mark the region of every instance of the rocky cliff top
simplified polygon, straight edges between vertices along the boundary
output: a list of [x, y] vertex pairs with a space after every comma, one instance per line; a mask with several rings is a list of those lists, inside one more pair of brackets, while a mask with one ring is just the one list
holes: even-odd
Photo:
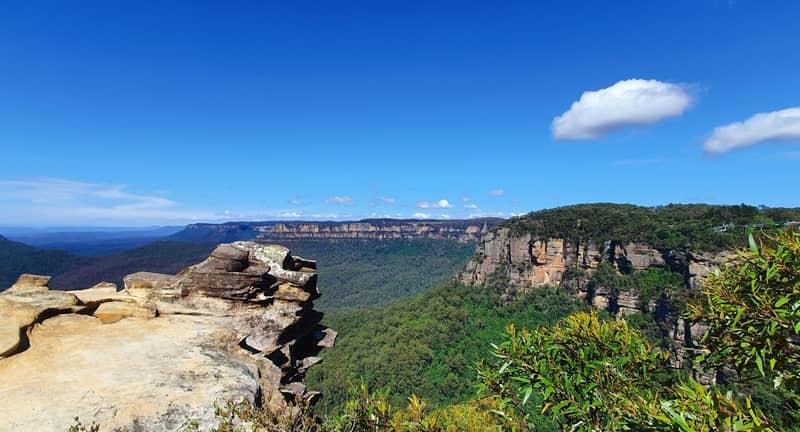
[[198, 420], [202, 429], [210, 425], [214, 402], [245, 400], [287, 410], [289, 401], [315, 398], [317, 393], [307, 391], [302, 382], [306, 370], [320, 361], [318, 351], [333, 344], [336, 333], [319, 325], [321, 314], [313, 310], [312, 302], [317, 296], [315, 262], [293, 256], [286, 247], [248, 242], [236, 242], [219, 245], [207, 259], [176, 274], [136, 273], [126, 276], [122, 292], [107, 282], [79, 291], [50, 291], [47, 276], [22, 275], [13, 286], [0, 295], [0, 431], [65, 431], [76, 415], [87, 421], [96, 420], [106, 429], [165, 431], [182, 430], [188, 417]]

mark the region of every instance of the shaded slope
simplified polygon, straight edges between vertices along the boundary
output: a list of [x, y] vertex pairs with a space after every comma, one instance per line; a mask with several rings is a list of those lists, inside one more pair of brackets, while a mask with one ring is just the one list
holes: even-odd
[[42, 250], [18, 242], [12, 241], [0, 236], [0, 290], [4, 290], [14, 283], [19, 275], [23, 273], [44, 274], [59, 274], [74, 266], [80, 266], [86, 259], [58, 250]]
[[89, 287], [101, 281], [115, 282], [121, 288], [123, 277], [128, 274], [140, 271], [144, 271], [173, 274], [188, 266], [202, 261], [213, 249], [216, 244], [202, 243], [188, 243], [169, 241], [156, 241], [141, 247], [113, 255], [85, 258], [61, 272], [51, 272], [54, 276], [50, 284], [54, 289], [77, 289]]

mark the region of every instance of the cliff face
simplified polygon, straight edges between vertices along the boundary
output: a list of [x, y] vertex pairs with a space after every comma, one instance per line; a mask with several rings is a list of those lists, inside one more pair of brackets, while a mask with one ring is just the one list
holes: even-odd
[[[478, 244], [474, 255], [459, 275], [459, 279], [464, 283], [480, 285], [484, 283], [487, 277], [499, 269], [504, 269], [513, 285], [522, 291], [535, 286], [561, 284], [569, 267], [591, 271], [603, 263], [611, 264], [624, 274], [654, 266], [669, 268], [683, 276], [686, 289], [694, 289], [713, 269], [721, 267], [734, 256], [733, 252], [726, 251], [717, 253], [697, 254], [671, 250], [658, 250], [641, 243], [624, 243], [608, 240], [600, 247], [590, 242], [571, 242], [560, 238], [540, 239], [527, 234], [513, 236], [508, 228], [499, 228], [486, 234]], [[621, 292], [614, 296], [605, 287], [599, 287], [590, 293], [585, 282], [578, 284], [579, 295], [598, 308], [621, 314], [631, 314], [641, 311], [639, 299], [635, 293]], [[692, 347], [705, 330], [701, 324], [690, 324], [677, 317], [667, 317], [672, 327], [672, 337], [680, 347]], [[679, 349], [673, 359], [673, 364], [677, 367], [685, 366], [686, 350]], [[653, 302], [644, 309], [654, 313], [657, 306]]]
[[190, 225], [183, 231], [171, 237], [180, 240], [188, 240], [195, 241], [212, 239], [226, 241], [241, 239], [257, 239], [265, 241], [275, 241], [297, 239], [442, 239], [465, 242], [478, 240], [483, 233], [499, 224], [503, 220], [498, 218], [483, 218], [467, 220], [412, 220], [372, 219], [354, 222], [252, 222], [217, 224], [200, 224]]
[[48, 277], [23, 275], [14, 286], [0, 294], [0, 427], [0, 431], [34, 430], [64, 432], [76, 415], [85, 421], [96, 420], [106, 429], [181, 431], [188, 418], [197, 419], [203, 431], [212, 424], [214, 402], [245, 400], [287, 410], [287, 401], [315, 398], [318, 393], [306, 391], [302, 380], [307, 369], [319, 362], [318, 351], [333, 344], [336, 333], [319, 325], [321, 314], [313, 310], [312, 301], [317, 298], [315, 262], [292, 256], [285, 247], [245, 242], [219, 245], [206, 260], [175, 275], [137, 273], [126, 276], [124, 291], [106, 283], [80, 291], [52, 291], [47, 288]]
[[539, 239], [528, 234], [513, 236], [507, 228], [500, 228], [486, 234], [477, 245], [475, 254], [458, 277], [462, 282], [472, 284], [482, 284], [488, 276], [501, 267], [506, 267], [512, 282], [520, 288], [543, 285], [560, 285], [568, 268], [595, 269], [601, 263], [613, 264], [620, 272], [626, 273], [655, 266], [665, 266], [683, 274], [688, 288], [694, 288], [698, 282], [698, 278], [702, 278], [715, 268], [718, 268], [733, 256], [733, 252], [723, 252], [711, 254], [693, 254], [669, 250], [657, 250], [643, 243], [622, 243], [612, 240], [606, 241], [601, 248], [590, 242], [571, 242], [561, 238]]
[[315, 223], [299, 223], [295, 224], [283, 223], [277, 224], [271, 227], [263, 227], [259, 229], [258, 239], [297, 239], [320, 238], [343, 239], [440, 239], [455, 240], [463, 242], [477, 240], [482, 233], [486, 229], [485, 225], [474, 225], [458, 226], [443, 224], [416, 222], [380, 225], [366, 222], [357, 222], [332, 225], [323, 225]]

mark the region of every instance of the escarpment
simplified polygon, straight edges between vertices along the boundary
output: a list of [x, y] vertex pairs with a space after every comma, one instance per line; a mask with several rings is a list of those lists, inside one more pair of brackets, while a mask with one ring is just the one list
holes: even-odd
[[[644, 305], [636, 292], [620, 290], [604, 286], [593, 286], [588, 283], [592, 273], [602, 264], [612, 265], [619, 273], [626, 274], [654, 267], [666, 268], [681, 275], [686, 290], [694, 290], [713, 269], [721, 267], [736, 255], [731, 250], [712, 253], [694, 253], [683, 250], [661, 250], [640, 242], [621, 242], [610, 239], [600, 244], [591, 241], [569, 240], [562, 238], [542, 238], [526, 233], [514, 235], [509, 228], [501, 227], [486, 234], [478, 244], [475, 253], [458, 277], [463, 283], [481, 285], [495, 272], [503, 272], [514, 288], [521, 291], [543, 285], [560, 286], [569, 279], [578, 290], [578, 295], [600, 309], [624, 315], [640, 312], [652, 312], [670, 326], [672, 338], [678, 347], [671, 361], [675, 367], [688, 367], [686, 347], [697, 347], [699, 338], [705, 331], [703, 324], [686, 322], [674, 311], [660, 310], [657, 298]], [[572, 269], [583, 273], [583, 277], [572, 278], [569, 273]]]
[[126, 276], [124, 289], [118, 292], [114, 285], [105, 283], [79, 291], [49, 291], [47, 276], [22, 275], [12, 287], [0, 294], [0, 427], [0, 431], [65, 431], [77, 415], [84, 421], [96, 421], [108, 430], [178, 431], [185, 427], [188, 419], [195, 419], [203, 431], [212, 424], [214, 402], [246, 401], [267, 405], [278, 411], [292, 408], [289, 402], [315, 399], [319, 393], [307, 391], [302, 381], [307, 370], [320, 361], [319, 350], [332, 346], [336, 333], [320, 325], [321, 314], [313, 310], [313, 300], [317, 298], [315, 262], [292, 256], [286, 247], [248, 242], [237, 242], [219, 245], [207, 259], [176, 274], [136, 273]]
[[659, 250], [643, 243], [633, 242], [624, 243], [609, 239], [600, 246], [590, 241], [571, 241], [561, 238], [542, 239], [529, 234], [512, 235], [508, 228], [500, 228], [486, 234], [476, 247], [476, 252], [458, 277], [463, 283], [482, 284], [487, 277], [499, 269], [504, 268], [513, 284], [521, 288], [544, 285], [559, 285], [569, 268], [595, 269], [602, 263], [611, 264], [624, 274], [661, 265], [684, 275], [687, 288], [695, 288], [699, 278], [703, 278], [711, 271], [728, 261], [734, 254], [729, 251], [693, 254], [687, 251]]
[[451, 240], [466, 242], [478, 240], [484, 232], [500, 224], [503, 220], [495, 217], [463, 220], [415, 220], [371, 219], [349, 222], [334, 222], [330, 221], [316, 222], [289, 221], [247, 222], [216, 224], [195, 224], [187, 226], [185, 230], [172, 236], [173, 239], [191, 241], [206, 241], [210, 239], [228, 241], [232, 239], [257, 239], [261, 241], [276, 241], [304, 239], [370, 239], [379, 240], [402, 239], [430, 239]]

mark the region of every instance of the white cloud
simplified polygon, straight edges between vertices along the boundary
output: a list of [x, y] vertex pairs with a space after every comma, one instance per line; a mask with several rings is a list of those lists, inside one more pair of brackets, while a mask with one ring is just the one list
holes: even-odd
[[554, 119], [551, 126], [553, 137], [559, 140], [585, 140], [598, 138], [615, 130], [628, 126], [652, 124], [668, 118], [681, 115], [692, 104], [692, 99], [685, 86], [653, 80], [630, 79], [620, 81], [609, 87], [594, 91], [587, 91], [582, 94], [579, 100], [574, 102], [569, 110]]
[[354, 204], [353, 199], [349, 196], [332, 196], [325, 200], [326, 203], [336, 205], [349, 206]]
[[174, 206], [174, 202], [164, 197], [131, 193], [127, 191], [127, 185], [97, 184], [58, 178], [36, 178], [27, 180], [0, 180], [0, 200], [22, 200], [37, 203], [48, 203], [71, 202], [83, 199], [122, 201], [126, 206], [163, 208]]
[[177, 203], [164, 197], [159, 193], [135, 193], [128, 191], [127, 185], [92, 183], [59, 178], [34, 178], [21, 180], [0, 180], [0, 224], [51, 225], [105, 225], [122, 224], [133, 226], [167, 223], [180, 223], [198, 220], [218, 220], [230, 217], [230, 212], [219, 212], [181, 208]]
[[394, 204], [396, 203], [396, 199], [393, 197], [380, 197], [379, 200], [384, 203], [387, 204]]
[[445, 219], [451, 219], [451, 217], [450, 215], [446, 213], [443, 213], [439, 215], [440, 218]]
[[489, 191], [488, 194], [495, 197], [501, 197], [505, 195], [505, 191], [502, 189], [496, 189]]
[[706, 153], [715, 154], [720, 154], [736, 149], [767, 141], [787, 141], [800, 140], [800, 107], [795, 107], [782, 110], [764, 113], [758, 113], [743, 121], [715, 128], [712, 134], [705, 142], [703, 148]]
[[465, 204], [463, 207], [467, 209], [478, 209], [478, 206], [474, 204]]
[[468, 202], [470, 201], [470, 197], [466, 196], [463, 196], [462, 199], [463, 202]]
[[440, 200], [435, 202], [421, 201], [417, 203], [417, 207], [422, 209], [437, 208], [452, 208], [455, 206], [445, 199]]
[[296, 206], [300, 206], [304, 204], [305, 203], [302, 199], [296, 198], [295, 198], [288, 200], [288, 202], [291, 205]]
[[298, 218], [303, 216], [303, 213], [298, 211], [286, 211], [280, 213], [280, 216], [283, 217]]
[[417, 219], [426, 219], [430, 218], [430, 214], [426, 213], [418, 212], [412, 215], [412, 218]]

